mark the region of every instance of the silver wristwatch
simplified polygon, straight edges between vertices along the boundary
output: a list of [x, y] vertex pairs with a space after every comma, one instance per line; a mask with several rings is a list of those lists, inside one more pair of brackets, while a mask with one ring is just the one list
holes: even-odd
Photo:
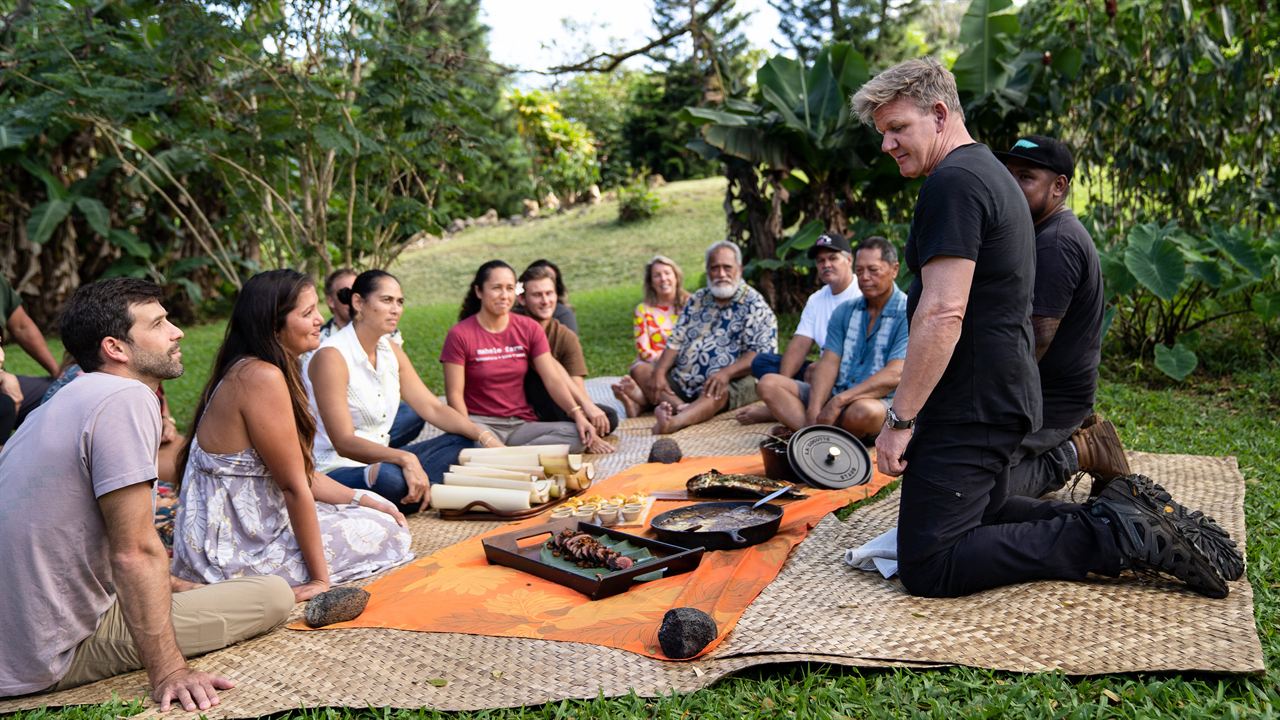
[[892, 429], [899, 430], [911, 429], [915, 424], [916, 418], [905, 420], [899, 417], [891, 405], [887, 410], [887, 414], [885, 424]]

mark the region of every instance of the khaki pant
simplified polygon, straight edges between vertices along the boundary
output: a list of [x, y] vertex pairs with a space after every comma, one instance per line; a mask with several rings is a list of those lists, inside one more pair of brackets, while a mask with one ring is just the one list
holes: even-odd
[[[184, 657], [192, 657], [225, 647], [267, 632], [284, 621], [294, 606], [293, 591], [285, 580], [277, 576], [259, 576], [234, 579], [175, 594], [172, 598], [172, 619], [178, 646]], [[67, 673], [50, 691], [63, 690], [142, 668], [137, 649], [125, 623], [124, 614], [117, 600], [103, 616], [96, 631], [78, 645]]]

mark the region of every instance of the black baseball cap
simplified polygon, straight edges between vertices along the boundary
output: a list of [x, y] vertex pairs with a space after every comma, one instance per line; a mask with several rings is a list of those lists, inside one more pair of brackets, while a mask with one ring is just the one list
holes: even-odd
[[852, 255], [852, 249], [848, 240], [839, 234], [834, 232], [824, 232], [815, 241], [808, 251], [808, 257], [812, 259], [816, 256], [819, 251], [826, 250], [840, 251], [848, 253]]
[[1046, 168], [1072, 180], [1074, 169], [1074, 161], [1072, 153], [1065, 143], [1051, 137], [1036, 135], [1030, 135], [1019, 139], [1008, 152], [994, 152], [1001, 161], [1006, 163], [1013, 158]]

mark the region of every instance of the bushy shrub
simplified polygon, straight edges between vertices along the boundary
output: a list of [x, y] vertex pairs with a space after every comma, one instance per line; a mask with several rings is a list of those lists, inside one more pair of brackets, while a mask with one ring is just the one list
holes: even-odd
[[660, 208], [661, 202], [657, 196], [648, 186], [643, 175], [639, 175], [627, 185], [620, 188], [618, 192], [619, 201], [618, 220], [622, 224], [646, 220], [654, 216]]

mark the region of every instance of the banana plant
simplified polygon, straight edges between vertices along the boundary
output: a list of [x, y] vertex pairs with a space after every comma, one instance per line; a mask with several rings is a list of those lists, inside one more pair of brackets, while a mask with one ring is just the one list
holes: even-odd
[[[846, 232], [851, 217], [880, 220], [880, 201], [895, 195], [905, 185], [890, 160], [879, 151], [879, 136], [853, 116], [848, 100], [871, 76], [865, 58], [848, 43], [834, 43], [819, 52], [810, 66], [781, 55], [769, 59], [757, 73], [756, 90], [750, 98], [729, 99], [719, 108], [686, 107], [679, 118], [698, 127], [700, 136], [688, 145], [706, 158], [724, 161], [730, 182], [726, 204], [730, 233], [745, 247], [749, 261], [747, 269], [769, 300], [789, 308], [811, 291], [812, 279], [805, 277], [811, 263], [791, 240], [815, 235], [814, 228]], [[782, 233], [792, 227], [804, 229], [789, 240]]]

